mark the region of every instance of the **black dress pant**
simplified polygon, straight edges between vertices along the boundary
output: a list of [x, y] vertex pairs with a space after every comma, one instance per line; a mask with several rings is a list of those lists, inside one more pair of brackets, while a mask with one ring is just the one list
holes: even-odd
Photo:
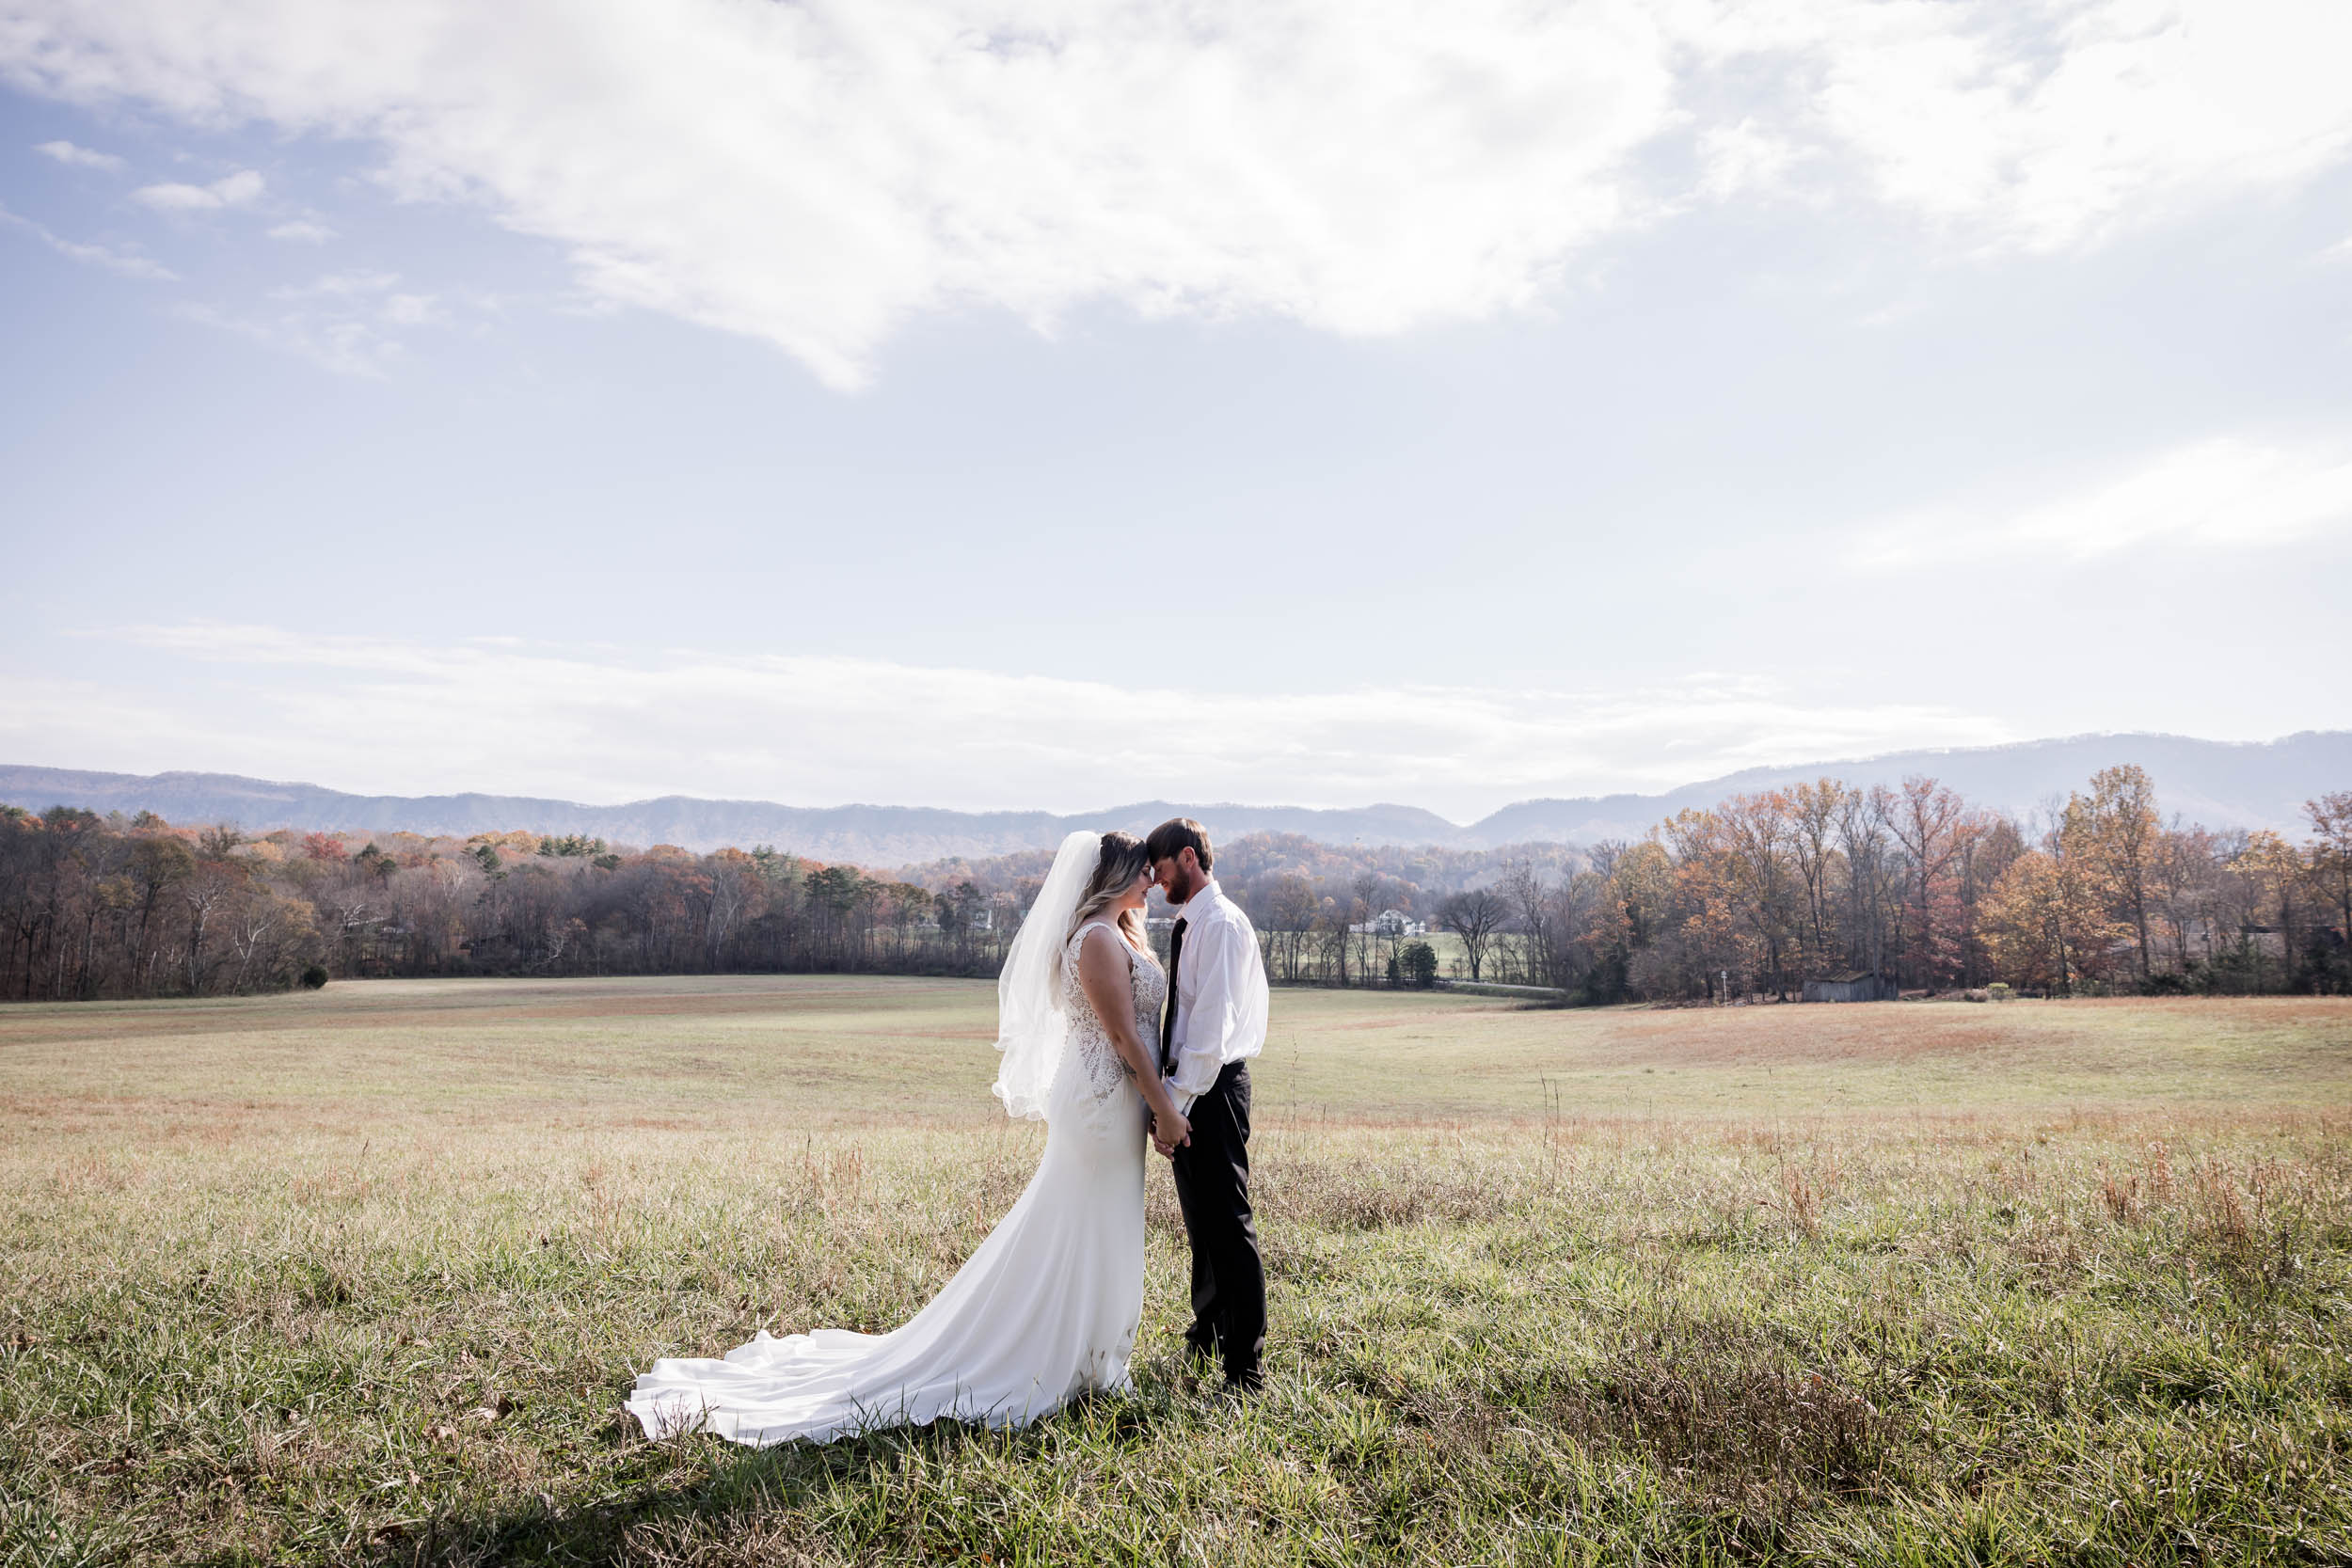
[[1192, 1251], [1192, 1303], [1195, 1319], [1185, 1337], [1197, 1350], [1221, 1359], [1229, 1382], [1249, 1386], [1258, 1383], [1265, 1325], [1263, 1273], [1248, 1191], [1250, 1085], [1245, 1062], [1226, 1065], [1213, 1087], [1196, 1101], [1190, 1112], [1190, 1143], [1173, 1151], [1173, 1180]]

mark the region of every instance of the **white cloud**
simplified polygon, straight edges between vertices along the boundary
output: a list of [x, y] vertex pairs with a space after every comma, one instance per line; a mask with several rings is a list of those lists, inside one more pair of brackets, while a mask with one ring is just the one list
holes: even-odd
[[322, 244], [337, 237], [337, 230], [306, 218], [278, 224], [267, 231], [270, 238], [294, 243]]
[[[320, 7], [314, 0], [21, 0], [0, 40], [0, 75], [88, 104], [127, 100], [207, 125], [252, 119], [373, 143], [403, 198], [479, 201], [511, 228], [562, 243], [594, 294], [774, 341], [838, 386], [857, 384], [892, 331], [921, 313], [981, 305], [1040, 324], [1095, 301], [1153, 313], [1278, 315], [1337, 333], [1379, 333], [1535, 307], [1584, 248], [1702, 200], [1781, 192], [1818, 203], [1853, 192], [1920, 218], [1960, 251], [2057, 251], [2332, 167], [2352, 145], [2352, 104], [2335, 67], [2352, 53], [2352, 8], [2319, 0], [1660, 0], [1532, 8], [1517, 0], [1211, 0], [1100, 6], [1076, 0], [591, 0], [453, 6], [424, 0]], [[1690, 189], [1666, 188], [1633, 157], [1660, 137], [1688, 135], [1696, 153]], [[219, 187], [173, 185], [149, 199], [212, 205]]]
[[207, 304], [189, 304], [178, 311], [183, 318], [239, 336], [276, 351], [294, 355], [337, 373], [366, 379], [381, 379], [405, 352], [399, 341], [386, 336], [368, 321], [350, 315], [300, 309], [271, 315], [246, 314]]
[[0, 207], [0, 225], [31, 233], [55, 251], [72, 260], [130, 277], [148, 280], [174, 281], [178, 275], [150, 258], [92, 243], [72, 241], [60, 236], [43, 225]]
[[1746, 191], [1782, 192], [1791, 170], [1807, 152], [1784, 135], [1762, 126], [1753, 118], [1743, 118], [1736, 123], [1703, 127], [1696, 137], [1701, 169], [1697, 191], [1703, 196], [1717, 198]]
[[80, 147], [68, 140], [58, 139], [38, 144], [35, 150], [60, 163], [71, 166], [119, 171], [126, 166], [124, 160], [118, 156]]
[[[1221, 15], [917, 4], [873, 10], [614, 4], [595, 27], [541, 8], [353, 12], [289, 60], [279, 29], [257, 8], [182, 18], [156, 37], [60, 22], [46, 72], [59, 88], [104, 91], [117, 68], [191, 112], [225, 110], [229, 92], [289, 121], [376, 122], [409, 192], [483, 191], [520, 228], [569, 241], [598, 293], [778, 341], [836, 381], [850, 381], [889, 326], [911, 313], [976, 298], [1041, 319], [1086, 298], [1115, 297], [1147, 309], [1267, 310], [1343, 330], [1374, 331], [1527, 302], [1565, 253], [1622, 215], [1617, 162], [1660, 125], [1665, 75], [1653, 32], [1630, 8], [1524, 31], [1504, 6], [1470, 7], [1440, 24], [1406, 7]], [[236, 82], [186, 80], [176, 56], [212, 41], [242, 62]]]
[[322, 275], [307, 284], [283, 287], [271, 292], [271, 297], [280, 299], [298, 299], [319, 297], [345, 298], [381, 293], [400, 283], [400, 274], [389, 272], [354, 270]]
[[263, 176], [254, 170], [243, 170], [205, 185], [173, 182], [160, 183], [141, 187], [132, 193], [133, 198], [160, 211], [198, 211], [247, 206], [260, 197], [264, 187]]
[[[1718, 60], [1777, 63], [1784, 133], [1841, 150], [1860, 160], [1881, 198], [1924, 216], [1969, 245], [2036, 252], [2065, 249], [2244, 190], [2291, 185], [2341, 161], [2352, 146], [2352, 96], [2344, 92], [2340, 62], [2352, 55], [2352, 9], [2328, 0], [2063, 0], [2029, 7], [1910, 0], [1701, 0], [1683, 24], [1701, 54]], [[1719, 160], [1711, 172], [1727, 183], [1742, 178], [1736, 161]], [[1781, 166], [1766, 159], [1748, 179], [1772, 180]]]
[[2140, 547], [2221, 551], [2284, 545], [2328, 531], [2352, 529], [2352, 456], [2339, 447], [2281, 445], [2225, 436], [2185, 445], [2151, 457], [2129, 470], [2074, 487], [2054, 499], [2007, 507], [1949, 508], [1901, 520], [1871, 536], [1862, 556], [1867, 565], [1890, 570], [1955, 558], [2082, 562]]
[[386, 321], [398, 325], [415, 325], [434, 324], [446, 319], [435, 295], [402, 293], [389, 295], [384, 302], [382, 313]]
[[266, 627], [195, 625], [107, 634], [172, 662], [174, 698], [132, 725], [121, 715], [143, 700], [131, 689], [101, 690], [87, 725], [33, 680], [0, 689], [0, 751], [91, 766], [201, 767], [413, 792], [481, 787], [611, 800], [675, 791], [816, 803], [865, 800], [980, 808], [1088, 808], [1152, 795], [1314, 804], [1404, 800], [1469, 817], [1528, 795], [1677, 784], [1756, 764], [2012, 738], [1996, 720], [1924, 705], [1831, 706], [1798, 703], [1758, 681], [1704, 675], [1658, 689], [1573, 692], [1401, 685], [1288, 695], [1212, 692], [816, 657], [749, 657], [682, 651], [650, 657], [495, 640], [444, 646], [364, 638], [310, 637]]
[[[283, 286], [267, 292], [271, 305], [257, 311], [232, 309], [215, 305], [190, 306], [182, 315], [310, 360], [338, 373], [373, 379], [382, 377], [405, 355], [402, 342], [386, 330], [443, 324], [449, 318], [440, 294], [397, 290], [402, 276], [387, 271], [353, 270], [321, 275], [305, 284]], [[490, 309], [495, 302], [460, 292], [454, 297], [464, 304]]]
[[597, 294], [777, 341], [839, 385], [858, 381], [876, 344], [912, 314], [977, 302], [1041, 322], [1088, 300], [1114, 300], [1149, 312], [1277, 313], [1339, 332], [1379, 332], [1531, 304], [1575, 248], [1629, 220], [1626, 155], [1670, 122], [1667, 46], [1645, 7], [1623, 0], [1542, 14], [1511, 0], [1471, 0], [1438, 11], [1402, 0], [1219, 0], [1195, 8], [942, 0], [760, 6], [706, 0], [607, 0], [589, 14], [551, 0], [484, 8], [397, 3], [322, 8], [304, 0], [137, 0], [116, 8], [40, 5], [0, 45], [20, 78], [78, 100], [135, 97], [195, 119], [252, 118], [381, 140], [403, 195], [483, 198], [514, 228], [564, 242]]

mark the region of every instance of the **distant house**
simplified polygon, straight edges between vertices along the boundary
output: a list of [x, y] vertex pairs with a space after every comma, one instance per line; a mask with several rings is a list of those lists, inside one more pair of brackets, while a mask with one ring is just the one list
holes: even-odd
[[1351, 924], [1348, 928], [1352, 934], [1369, 934], [1391, 938], [1416, 937], [1427, 934], [1425, 923], [1412, 919], [1401, 911], [1392, 908], [1385, 911], [1372, 921]]
[[1806, 1003], [1839, 1003], [1896, 1000], [1899, 994], [1896, 983], [1874, 971], [1855, 971], [1821, 978], [1805, 980], [1803, 989], [1803, 1001]]

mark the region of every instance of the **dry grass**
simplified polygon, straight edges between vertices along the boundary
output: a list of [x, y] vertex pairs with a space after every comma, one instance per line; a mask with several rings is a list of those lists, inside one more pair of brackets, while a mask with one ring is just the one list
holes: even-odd
[[[1454, 1000], [1280, 993], [1254, 1144], [1275, 1316], [1268, 1394], [1237, 1409], [1195, 1386], [1175, 1356], [1182, 1250], [1166, 1179], [1156, 1175], [1139, 1391], [1009, 1436], [946, 1429], [750, 1454], [704, 1439], [652, 1446], [613, 1417], [629, 1374], [660, 1354], [712, 1352], [763, 1327], [888, 1326], [938, 1289], [1028, 1179], [1038, 1134], [985, 1114], [985, 990], [950, 982], [660, 982], [332, 989], [320, 1000], [0, 1013], [0, 1561], [1292, 1561], [2352, 1562], [2352, 1121], [2343, 1109], [2352, 1007], [2289, 1003], [1523, 1014]], [[1949, 1097], [1917, 1093], [1922, 1060], [1967, 1060]]]

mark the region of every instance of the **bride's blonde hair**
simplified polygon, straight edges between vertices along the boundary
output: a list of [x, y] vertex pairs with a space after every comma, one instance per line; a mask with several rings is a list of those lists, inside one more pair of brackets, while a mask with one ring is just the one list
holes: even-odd
[[[1065, 950], [1071, 937], [1127, 892], [1136, 877], [1150, 866], [1144, 841], [1129, 833], [1115, 831], [1104, 833], [1096, 863], [1063, 938]], [[1123, 911], [1119, 923], [1131, 942], [1144, 949], [1147, 940], [1141, 909]]]

